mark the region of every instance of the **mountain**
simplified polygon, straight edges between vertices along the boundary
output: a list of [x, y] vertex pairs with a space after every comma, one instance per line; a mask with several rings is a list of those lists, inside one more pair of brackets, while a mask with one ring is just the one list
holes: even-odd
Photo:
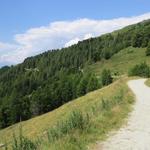
[[131, 105], [134, 101], [134, 96], [131, 92], [126, 83], [130, 79], [124, 77], [118, 80], [109, 86], [89, 93], [79, 98], [67, 103], [55, 110], [50, 112], [23, 122], [15, 124], [7, 128], [0, 130], [0, 145], [4, 145], [7, 146], [7, 149], [12, 149], [21, 150], [19, 149], [28, 150], [75, 150], [83, 150], [88, 149], [89, 145], [93, 149], [90, 145], [99, 140], [104, 140], [108, 132], [113, 129], [117, 129], [125, 122], [124, 118], [128, 117], [128, 114], [132, 109]]
[[[18, 122], [23, 121], [42, 114], [51, 111], [72, 100], [86, 94], [87, 93], [102, 87], [103, 85], [101, 81], [101, 73], [103, 69], [107, 68], [111, 69], [113, 75], [121, 75], [127, 73], [129, 68], [135, 63], [141, 61], [140, 57], [144, 58], [142, 60], [146, 61], [148, 57], [143, 53], [148, 45], [150, 38], [150, 20], [148, 20], [137, 24], [132, 25], [120, 30], [94, 38], [82, 41], [77, 44], [67, 48], [63, 48], [59, 50], [51, 50], [41, 54], [34, 57], [27, 58], [24, 62], [15, 66], [8, 67], [4, 67], [0, 69], [0, 128], [4, 128]], [[123, 60], [126, 58], [126, 61]]]

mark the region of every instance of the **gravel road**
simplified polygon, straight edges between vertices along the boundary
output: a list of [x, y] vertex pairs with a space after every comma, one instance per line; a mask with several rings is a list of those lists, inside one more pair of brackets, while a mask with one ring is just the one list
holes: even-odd
[[99, 143], [96, 147], [97, 150], [150, 150], [150, 88], [145, 85], [144, 82], [147, 80], [145, 79], [139, 79], [137, 80], [132, 80], [128, 82], [128, 85], [134, 93], [136, 97], [136, 101], [133, 107], [135, 107], [134, 108], [129, 117], [128, 120], [127, 124], [114, 134], [110, 135], [110, 136], [105, 142], [101, 143]]

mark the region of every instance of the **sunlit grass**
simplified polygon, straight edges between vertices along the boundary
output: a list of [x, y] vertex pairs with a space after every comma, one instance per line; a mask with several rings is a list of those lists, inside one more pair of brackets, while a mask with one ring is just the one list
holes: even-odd
[[141, 63], [142, 62], [146, 62], [149, 66], [150, 64], [150, 57], [146, 57], [145, 53], [146, 49], [144, 48], [137, 48], [129, 47], [127, 48], [122, 50], [118, 53], [113, 56], [112, 57], [111, 59], [107, 60], [103, 60], [87, 67], [86, 69], [90, 70], [90, 71], [94, 72], [98, 75], [100, 75], [102, 71], [102, 70], [106, 68], [111, 70], [114, 74], [122, 75], [123, 74], [128, 74], [128, 70], [130, 69], [137, 64]]
[[[39, 140], [43, 142], [40, 146], [41, 149], [49, 149], [56, 150], [61, 148], [61, 150], [66, 150], [85, 149], [89, 145], [94, 142], [98, 140], [102, 140], [106, 138], [107, 133], [111, 130], [119, 128], [125, 120], [124, 120], [127, 116], [131, 109], [131, 105], [134, 99], [134, 98], [126, 83], [128, 80], [128, 78], [123, 78], [108, 86], [90, 93], [73, 101], [68, 103], [57, 109], [51, 112], [35, 118], [29, 120], [21, 123], [23, 136], [30, 140], [35, 141]], [[19, 129], [20, 123], [7, 128], [0, 131], [0, 142], [3, 143], [6, 141], [12, 143], [13, 139], [13, 134], [15, 131], [15, 135], [19, 135]]]

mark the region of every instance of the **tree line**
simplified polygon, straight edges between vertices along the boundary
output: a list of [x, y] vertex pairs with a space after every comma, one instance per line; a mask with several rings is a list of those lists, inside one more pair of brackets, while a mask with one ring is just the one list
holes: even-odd
[[76, 98], [96, 89], [108, 84], [112, 82], [110, 74], [112, 74], [106, 69], [101, 76], [107, 77], [107, 79], [100, 80], [93, 74], [89, 73], [89, 71], [83, 71], [86, 66], [105, 59], [110, 59], [113, 55], [117, 53], [121, 50], [130, 46], [139, 47], [148, 47], [150, 36], [150, 20], [137, 24], [129, 26], [121, 30], [95, 38], [91, 38], [69, 47], [55, 50], [50, 50], [34, 57], [30, 57], [24, 60], [24, 62], [15, 66], [6, 66], [0, 69], [0, 128], [6, 127], [21, 120], [26, 120], [34, 116], [36, 116], [52, 110], [75, 98]]

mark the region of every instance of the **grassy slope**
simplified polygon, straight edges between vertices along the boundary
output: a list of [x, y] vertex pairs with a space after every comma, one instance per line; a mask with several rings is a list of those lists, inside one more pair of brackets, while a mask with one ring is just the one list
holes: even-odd
[[[127, 90], [127, 95], [125, 99], [132, 99], [133, 97], [131, 98], [131, 94], [125, 83], [128, 79], [123, 79], [125, 80], [120, 82], [120, 80], [116, 82], [112, 85], [103, 89], [92, 92], [65, 105], [51, 112], [24, 122], [22, 122], [23, 130], [24, 135], [32, 139], [33, 139], [38, 136], [41, 136], [44, 132], [46, 130], [54, 125], [60, 120], [65, 120], [71, 111], [75, 108], [82, 110], [82, 111], [87, 112], [90, 110], [92, 105], [95, 104], [100, 101], [102, 97], [112, 97], [122, 88]], [[149, 64], [150, 64], [149, 57], [145, 57], [145, 49], [139, 48], [134, 48], [130, 47], [122, 51], [115, 55], [109, 60], [104, 60], [103, 62], [99, 62], [86, 68], [86, 69], [90, 69], [92, 72], [96, 72], [98, 76], [101, 73], [102, 69], [107, 68], [111, 69], [114, 72], [118, 72], [121, 74], [127, 74], [129, 68], [138, 63], [145, 61]], [[98, 117], [93, 118], [95, 123], [94, 123], [96, 127], [94, 128], [95, 132], [91, 132], [90, 134], [79, 135], [79, 133], [77, 136], [80, 142], [85, 144], [89, 143], [89, 141], [94, 141], [98, 139], [96, 138], [103, 138], [106, 133], [110, 130], [112, 129], [120, 126], [122, 122], [122, 118], [126, 117], [129, 111], [129, 105], [119, 105], [111, 115], [111, 116], [108, 115], [104, 120], [104, 126], [108, 125], [109, 126], [103, 127], [104, 131], [102, 135], [101, 128], [102, 125], [99, 121], [100, 118]], [[0, 143], [4, 143], [5, 140], [10, 141], [12, 140], [12, 132], [18, 132], [19, 124], [17, 124], [10, 127], [0, 131]], [[61, 145], [69, 139], [64, 139], [66, 140], [59, 140], [57, 146]], [[55, 148], [51, 145], [56, 150], [56, 146]]]
[[135, 64], [140, 63], [144, 61], [148, 63], [150, 66], [150, 57], [146, 57], [145, 54], [145, 48], [136, 48], [131, 47], [127, 48], [121, 51], [117, 54], [112, 57], [111, 59], [107, 60], [103, 60], [102, 62], [98, 62], [93, 65], [89, 66], [87, 69], [91, 70], [92, 72], [96, 72], [98, 76], [104, 68], [106, 68], [110, 69], [114, 72], [119, 72], [121, 74], [127, 74], [129, 69], [130, 68], [134, 66]]
[[[50, 146], [52, 150], [53, 149], [59, 149], [61, 146], [61, 149], [69, 149], [70, 145], [73, 149], [78, 149], [80, 148], [75, 146], [80, 146], [84, 149], [86, 144], [88, 144], [99, 139], [103, 139], [107, 132], [110, 130], [120, 127], [124, 118], [126, 117], [131, 107], [130, 106], [131, 102], [133, 102], [133, 96], [126, 84], [127, 79], [124, 78], [117, 81], [111, 85], [102, 89], [90, 93], [78, 99], [68, 103], [54, 111], [38, 117], [32, 119], [24, 122], [22, 122], [23, 132], [24, 135], [32, 139], [36, 137], [37, 139], [37, 135], [43, 135], [43, 132], [54, 125], [59, 121], [57, 120], [64, 120], [70, 112], [76, 108], [84, 112], [90, 112], [92, 108], [92, 106], [98, 106], [98, 103], [100, 103], [102, 98], [104, 98], [110, 100], [123, 90], [124, 96], [123, 101], [122, 103], [115, 106], [109, 111], [103, 115], [94, 115], [92, 119], [92, 126], [89, 132], [77, 133], [79, 132], [74, 132], [70, 135], [66, 136], [65, 139], [61, 139], [56, 142], [50, 145], [46, 143], [47, 144], [42, 145], [42, 149], [49, 149]], [[19, 124], [15, 125], [0, 131], [0, 141], [2, 144], [5, 140], [8, 141], [12, 140], [12, 132], [18, 132]], [[70, 143], [70, 139], [72, 139], [72, 136], [76, 138], [75, 143], [75, 144]], [[67, 141], [68, 145], [66, 143]]]

